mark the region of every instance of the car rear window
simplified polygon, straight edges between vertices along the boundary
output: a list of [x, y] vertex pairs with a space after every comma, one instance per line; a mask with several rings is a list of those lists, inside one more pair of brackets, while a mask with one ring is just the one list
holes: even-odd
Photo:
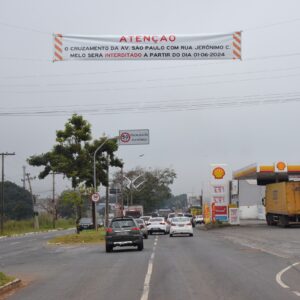
[[160, 222], [164, 221], [164, 218], [154, 218], [149, 220], [151, 221], [149, 222]]
[[140, 219], [138, 219], [134, 220], [139, 224], [143, 224], [144, 222], [144, 221]]
[[173, 217], [172, 222], [189, 222], [190, 221], [189, 218], [185, 217], [180, 217], [176, 218], [174, 218]]
[[126, 219], [128, 220], [120, 220], [112, 221], [111, 226], [113, 228], [119, 228], [134, 227], [136, 226], [135, 222], [132, 220]]

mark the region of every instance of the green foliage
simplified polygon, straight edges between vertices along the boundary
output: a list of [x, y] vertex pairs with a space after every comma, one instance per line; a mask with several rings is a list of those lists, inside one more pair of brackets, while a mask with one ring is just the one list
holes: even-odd
[[[147, 171], [143, 169], [137, 168], [126, 173], [126, 177], [133, 179], [142, 174], [140, 181], [145, 181], [137, 190], [133, 189], [133, 205], [144, 205], [144, 213], [155, 211], [153, 210], [157, 209], [164, 207], [165, 201], [172, 197], [171, 191], [169, 187], [173, 182], [176, 177], [176, 173], [171, 169], [158, 169], [150, 171]], [[130, 200], [130, 190], [124, 187], [125, 193], [124, 198], [126, 203], [127, 203], [126, 199]], [[118, 173], [115, 177], [115, 183], [120, 182], [120, 174]]]
[[179, 209], [183, 209], [183, 208], [187, 207], [187, 195], [185, 194], [180, 194], [182, 195], [173, 196], [170, 198], [164, 201], [164, 207], [166, 208], [170, 208], [175, 210]]
[[0, 287], [14, 280], [16, 278], [9, 276], [5, 275], [4, 273], [0, 272]]
[[33, 208], [32, 199], [30, 193], [22, 188], [11, 182], [7, 181], [4, 184], [4, 214], [6, 219], [20, 220], [21, 219], [31, 218], [33, 215]]
[[[34, 222], [33, 217], [32, 219], [15, 221], [17, 220], [9, 220], [5, 222], [4, 223], [4, 234], [7, 235], [20, 234], [28, 232], [33, 232], [34, 230]], [[53, 229], [53, 218], [51, 215], [45, 214], [40, 214], [39, 217], [39, 225], [40, 229], [38, 230], [43, 231]], [[70, 228], [75, 226], [75, 220], [73, 219], [58, 219], [56, 222], [56, 228], [63, 229], [65, 229]]]
[[84, 244], [88, 243], [90, 244], [101, 243], [104, 241], [105, 237], [105, 231], [104, 229], [100, 229], [97, 231], [92, 230], [84, 231], [83, 231], [79, 234], [74, 234], [59, 236], [54, 238], [50, 240], [49, 241], [50, 244]]
[[81, 116], [74, 114], [65, 125], [65, 129], [56, 131], [56, 142], [51, 151], [38, 155], [33, 155], [28, 159], [28, 163], [33, 166], [44, 167], [43, 171], [39, 173], [39, 178], [42, 179], [49, 175], [51, 171], [63, 174], [71, 180], [74, 189], [83, 184], [88, 187], [93, 186], [93, 166], [94, 152], [99, 146], [103, 144], [103, 146], [97, 153], [96, 160], [97, 182], [98, 186], [100, 181], [103, 185], [107, 185], [107, 159], [102, 155], [105, 151], [109, 156], [111, 166], [122, 166], [122, 162], [114, 156], [114, 152], [119, 148], [116, 140], [110, 140], [106, 142], [107, 137], [102, 137], [93, 141], [91, 135], [91, 125]]

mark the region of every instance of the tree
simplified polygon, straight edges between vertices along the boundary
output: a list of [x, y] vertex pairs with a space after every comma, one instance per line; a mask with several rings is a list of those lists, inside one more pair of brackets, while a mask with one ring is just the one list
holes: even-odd
[[[73, 190], [75, 191], [81, 185], [85, 187], [89, 187], [93, 186], [93, 155], [98, 146], [108, 138], [104, 136], [96, 140], [92, 141], [91, 130], [91, 125], [81, 116], [74, 114], [65, 125], [65, 129], [56, 131], [56, 143], [49, 152], [38, 155], [33, 155], [28, 159], [28, 163], [33, 166], [44, 167], [43, 171], [40, 171], [39, 178], [42, 179], [49, 175], [52, 172], [60, 173], [62, 174], [71, 180]], [[97, 161], [96, 168], [98, 177], [97, 178], [97, 186], [100, 182], [104, 185], [107, 185], [107, 160], [102, 155], [104, 151], [110, 156], [110, 166], [122, 166], [122, 162], [114, 156], [114, 152], [118, 150], [118, 143], [114, 140], [108, 140], [97, 154]], [[78, 204], [76, 196], [74, 199], [74, 205]], [[80, 204], [77, 209], [77, 211], [81, 208]], [[78, 217], [77, 222], [80, 221]]]
[[11, 182], [7, 181], [4, 184], [4, 197], [5, 203], [4, 210], [4, 214], [7, 219], [19, 220], [23, 219], [32, 218], [33, 214], [33, 205], [31, 196], [29, 192], [21, 187]]
[[[171, 185], [176, 177], [176, 174], [174, 170], [168, 168], [164, 169], [156, 169], [151, 171], [147, 171], [141, 168], [137, 168], [126, 173], [125, 176], [132, 180], [137, 177], [141, 175], [139, 183], [142, 183], [136, 191], [136, 189], [132, 189], [133, 204], [139, 204], [144, 206], [144, 212], [151, 212], [164, 206], [164, 201], [168, 199], [172, 196], [171, 191], [169, 186]], [[131, 196], [130, 191], [126, 186], [128, 182], [124, 180], [124, 199], [125, 204], [127, 198], [129, 202]], [[120, 184], [121, 180], [121, 176], [119, 172], [115, 175], [114, 182], [116, 184]]]

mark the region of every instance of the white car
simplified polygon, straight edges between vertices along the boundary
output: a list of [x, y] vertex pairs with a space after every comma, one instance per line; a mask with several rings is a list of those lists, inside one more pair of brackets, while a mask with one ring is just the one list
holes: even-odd
[[169, 235], [170, 233], [170, 237], [173, 237], [173, 235], [178, 234], [187, 234], [191, 236], [193, 236], [193, 229], [192, 224], [189, 217], [173, 217], [172, 220]]
[[196, 215], [194, 220], [195, 222], [195, 224], [204, 224], [204, 220], [203, 215]]
[[155, 218], [151, 218], [148, 220], [147, 229], [148, 227], [148, 232], [150, 235], [155, 232], [161, 232], [165, 234], [169, 233], [170, 227], [168, 223], [167, 223], [163, 217], [153, 217]]
[[144, 220], [147, 226], [149, 219], [151, 219], [151, 216], [141, 216], [140, 219]]

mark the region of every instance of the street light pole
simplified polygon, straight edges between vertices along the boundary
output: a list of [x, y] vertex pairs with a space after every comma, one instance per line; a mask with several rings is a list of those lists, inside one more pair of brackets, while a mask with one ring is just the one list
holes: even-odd
[[[94, 192], [97, 192], [96, 174], [96, 155], [99, 150], [105, 145], [107, 141], [115, 139], [119, 139], [119, 136], [115, 136], [117, 137], [107, 138], [106, 138], [104, 142], [95, 150], [94, 155], [94, 161], [93, 165], [94, 173]], [[97, 223], [96, 216], [97, 218], [96, 207], [96, 203], [94, 202], [92, 203], [93, 211], [93, 218], [95, 229], [97, 230]]]

